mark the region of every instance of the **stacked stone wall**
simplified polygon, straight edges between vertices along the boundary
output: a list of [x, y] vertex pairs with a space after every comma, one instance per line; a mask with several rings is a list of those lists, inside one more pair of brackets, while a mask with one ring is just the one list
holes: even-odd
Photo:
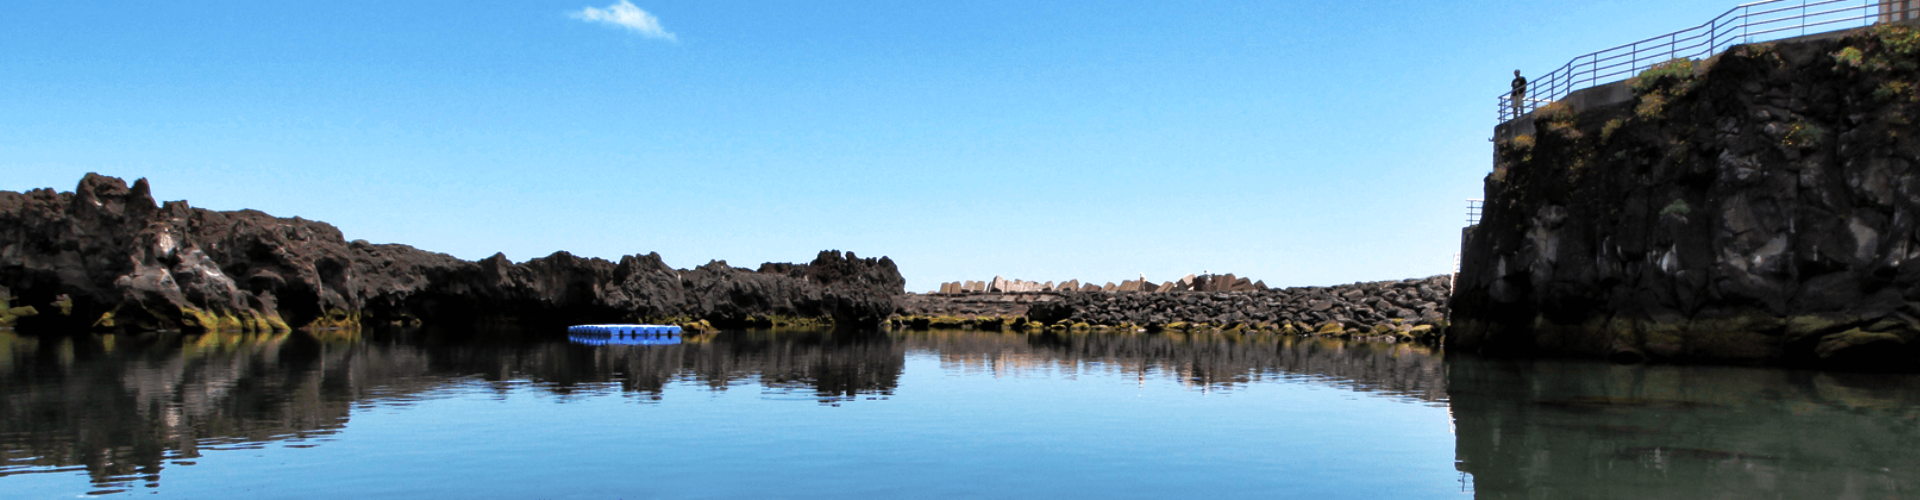
[[1258, 330], [1331, 335], [1437, 340], [1445, 323], [1449, 276], [1349, 284], [1340, 286], [1211, 292], [1162, 292], [1110, 291], [1019, 293], [906, 294], [896, 312], [895, 325], [912, 327], [940, 327], [1165, 330], [1218, 329]]

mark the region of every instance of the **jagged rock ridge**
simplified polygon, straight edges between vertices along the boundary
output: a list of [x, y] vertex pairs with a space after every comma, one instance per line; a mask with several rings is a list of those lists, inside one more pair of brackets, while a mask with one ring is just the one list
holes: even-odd
[[72, 193], [39, 188], [25, 193], [0, 191], [0, 300], [18, 307], [4, 319], [25, 331], [229, 329], [268, 331], [307, 327], [347, 327], [388, 322], [561, 324], [566, 323], [655, 320], [706, 321], [719, 327], [785, 320], [846, 325], [877, 325], [893, 311], [893, 297], [904, 292], [904, 281], [890, 258], [859, 258], [851, 252], [823, 251], [809, 264], [768, 263], [755, 270], [735, 268], [717, 260], [690, 270], [674, 270], [656, 253], [626, 256], [615, 262], [560, 253], [516, 264], [499, 254], [476, 262], [402, 245], [347, 241], [338, 229], [324, 222], [276, 217], [254, 210], [216, 211], [194, 208], [182, 200], [155, 204], [145, 178], [129, 186], [121, 179], [89, 173]]

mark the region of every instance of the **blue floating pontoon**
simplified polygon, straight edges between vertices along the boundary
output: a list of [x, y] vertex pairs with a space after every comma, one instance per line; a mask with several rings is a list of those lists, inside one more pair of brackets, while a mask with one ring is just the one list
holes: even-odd
[[597, 324], [595, 325], [577, 325], [568, 328], [569, 340], [575, 343], [594, 345], [657, 345], [680, 344], [681, 327], [668, 325], [620, 324]]
[[622, 324], [597, 324], [595, 325], [578, 325], [569, 327], [568, 334], [575, 334], [621, 336], [654, 335], [678, 335], [682, 333], [682, 329], [678, 326], [668, 325]]

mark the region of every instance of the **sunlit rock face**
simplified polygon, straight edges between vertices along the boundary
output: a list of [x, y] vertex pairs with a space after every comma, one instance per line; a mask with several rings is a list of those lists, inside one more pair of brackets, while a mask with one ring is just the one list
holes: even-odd
[[687, 271], [669, 268], [657, 253], [622, 257], [618, 262], [559, 253], [516, 264], [500, 254], [474, 262], [402, 245], [347, 241], [339, 230], [324, 222], [276, 217], [252, 210], [214, 211], [190, 207], [184, 200], [156, 204], [144, 178], [129, 186], [122, 180], [89, 173], [72, 193], [43, 189], [23, 193], [0, 191], [0, 303], [6, 322], [26, 331], [228, 330], [261, 332], [419, 322], [548, 324], [647, 320], [708, 323], [721, 326], [787, 318], [853, 326], [878, 324], [893, 312], [893, 297], [904, 292], [904, 282], [890, 258], [862, 259], [850, 252], [824, 251], [808, 264], [765, 264], [757, 270], [734, 268], [719, 260]]
[[1457, 466], [1463, 473], [1463, 487], [1482, 499], [1573, 498], [1896, 498], [1920, 484], [1920, 435], [1915, 435], [1915, 405], [1920, 403], [1920, 375], [1797, 371], [1755, 367], [1680, 365], [1617, 365], [1603, 362], [1450, 356], [1446, 363], [1451, 410], [1455, 421]]
[[1882, 27], [1828, 39], [1735, 47], [1707, 62], [1669, 62], [1630, 81], [1631, 99], [1578, 110], [1555, 103], [1500, 129], [1493, 171], [1486, 179], [1484, 218], [1465, 232], [1461, 271], [1451, 305], [1450, 348], [1470, 350], [1705, 361], [1809, 364], [1846, 369], [1920, 369], [1920, 252], [1920, 165], [1920, 127], [1912, 122], [1920, 103], [1920, 35], [1903, 27]]

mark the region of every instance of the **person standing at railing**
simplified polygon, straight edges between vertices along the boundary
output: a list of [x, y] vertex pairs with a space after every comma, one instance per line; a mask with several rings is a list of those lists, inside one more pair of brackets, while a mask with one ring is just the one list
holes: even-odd
[[1513, 112], [1513, 118], [1517, 119], [1523, 114], [1525, 94], [1527, 89], [1528, 81], [1521, 75], [1521, 71], [1516, 69], [1514, 72], [1515, 77], [1511, 85], [1512, 89], [1511, 100], [1511, 104]]

